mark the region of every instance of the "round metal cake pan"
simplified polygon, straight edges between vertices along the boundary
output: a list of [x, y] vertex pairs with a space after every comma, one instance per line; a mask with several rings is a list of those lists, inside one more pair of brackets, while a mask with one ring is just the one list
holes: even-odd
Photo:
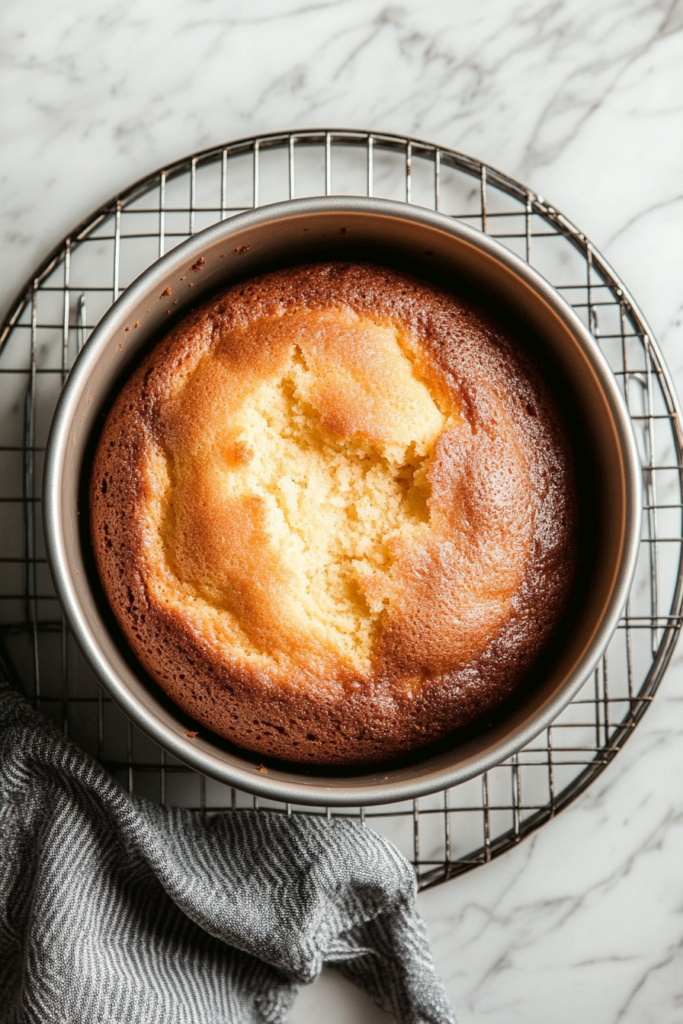
[[[88, 662], [111, 695], [140, 728], [172, 754], [202, 773], [257, 795], [291, 803], [348, 806], [402, 801], [456, 785], [491, 768], [524, 747], [563, 710], [595, 667], [614, 632], [629, 591], [639, 548], [641, 507], [640, 464], [629, 416], [612, 372], [594, 340], [574, 311], [542, 276], [489, 236], [432, 211], [385, 200], [338, 197], [296, 200], [256, 209], [204, 230], [157, 261], [133, 283], [103, 317], [77, 359], [60, 398], [49, 437], [44, 477], [44, 523], [49, 564], [68, 622]], [[508, 320], [543, 368], [563, 410], [572, 437], [580, 485], [582, 557], [573, 608], [533, 676], [501, 714], [477, 728], [401, 763], [347, 771], [273, 763], [231, 746], [203, 728], [190, 739], [191, 723], [143, 672], [114, 625], [94, 569], [87, 530], [87, 477], [102, 414], [143, 353], [181, 316], [223, 287], [266, 271], [323, 259], [362, 260], [398, 267], [471, 296], [494, 315]]]

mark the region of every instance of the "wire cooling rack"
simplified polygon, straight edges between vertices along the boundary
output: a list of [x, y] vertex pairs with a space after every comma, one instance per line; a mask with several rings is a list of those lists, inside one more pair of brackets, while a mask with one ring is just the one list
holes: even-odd
[[[613, 760], [644, 714], [664, 674], [681, 626], [683, 439], [674, 391], [658, 346], [626, 288], [587, 238], [554, 207], [513, 179], [464, 154], [407, 137], [340, 130], [320, 130], [253, 137], [188, 156], [138, 182], [81, 223], [40, 266], [14, 306], [0, 334], [0, 650], [6, 673], [62, 730], [109, 769], [127, 789], [157, 801], [209, 813], [229, 807], [267, 807], [283, 811], [359, 817], [391, 838], [413, 862], [420, 887], [431, 886], [499, 856], [568, 805]], [[644, 471], [644, 518], [639, 560], [626, 611], [599, 667], [555, 723], [513, 758], [468, 783], [413, 802], [368, 808], [291, 808], [248, 796], [192, 771], [144, 736], [102, 690], [70, 636], [56, 597], [46, 560], [41, 520], [41, 483], [45, 446], [54, 407], [73, 361], [99, 319], [133, 279], [162, 254], [202, 228], [257, 206], [296, 197], [335, 194], [380, 196], [439, 210], [495, 237], [539, 270], [574, 307], [608, 358], [630, 411]]]

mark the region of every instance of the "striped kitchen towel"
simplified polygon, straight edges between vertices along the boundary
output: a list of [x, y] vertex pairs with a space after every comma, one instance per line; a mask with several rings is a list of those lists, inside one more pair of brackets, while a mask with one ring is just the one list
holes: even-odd
[[435, 971], [422, 922], [415, 910], [415, 882], [410, 865], [388, 841], [357, 822], [254, 811], [227, 812], [207, 819], [193, 812], [164, 808], [126, 794], [101, 767], [60, 734], [6, 684], [0, 685], [0, 1021], [7, 1024], [273, 1024], [284, 1021], [300, 984], [312, 981], [327, 962], [360, 986], [402, 1024], [455, 1024]]

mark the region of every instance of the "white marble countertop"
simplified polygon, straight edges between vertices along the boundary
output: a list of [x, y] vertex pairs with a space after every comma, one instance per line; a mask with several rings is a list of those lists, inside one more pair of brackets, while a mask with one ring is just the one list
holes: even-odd
[[[74, 223], [133, 179], [189, 151], [259, 131], [330, 125], [409, 133], [469, 152], [526, 181], [580, 225], [623, 276], [650, 320], [679, 387], [683, 391], [683, 6], [682, 0], [559, 0], [482, 0], [477, 5], [438, 0], [394, 4], [378, 0], [74, 0], [68, 2], [4, 0], [0, 8], [3, 58], [0, 64], [0, 255], [3, 311], [34, 266]], [[683, 800], [679, 784], [683, 755], [683, 646], [650, 711], [620, 756], [575, 804], [510, 854], [419, 897], [438, 965], [463, 1024], [651, 1024], [678, 1024], [683, 1018]], [[293, 1024], [388, 1020], [331, 973], [302, 993], [291, 1018]]]

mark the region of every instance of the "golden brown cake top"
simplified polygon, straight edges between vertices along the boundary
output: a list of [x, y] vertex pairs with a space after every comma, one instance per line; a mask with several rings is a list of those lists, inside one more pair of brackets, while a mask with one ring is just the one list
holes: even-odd
[[[573, 501], [567, 452], [549, 395], [517, 345], [479, 310], [435, 287], [382, 268], [353, 264], [322, 264], [282, 271], [234, 287], [187, 318], [150, 354], [120, 394], [105, 427], [96, 458], [92, 490], [93, 541], [105, 589], [127, 637], [146, 668], [194, 716], [249, 747], [243, 723], [225, 725], [225, 709], [201, 717], [178, 658], [158, 649], [155, 637], [170, 629], [178, 644], [200, 645], [205, 687], [238, 707], [235, 686], [250, 689], [275, 708], [300, 700], [346, 714], [352, 727], [359, 697], [369, 719], [385, 720], [384, 749], [395, 752], [425, 741], [424, 709], [441, 686], [432, 733], [438, 734], [508, 693], [547, 638], [560, 612], [572, 574]], [[275, 730], [276, 742], [255, 747], [291, 757], [301, 754]], [[467, 686], [479, 677], [479, 699]], [[321, 746], [318, 726], [308, 746]], [[360, 759], [373, 759], [359, 740]]]

